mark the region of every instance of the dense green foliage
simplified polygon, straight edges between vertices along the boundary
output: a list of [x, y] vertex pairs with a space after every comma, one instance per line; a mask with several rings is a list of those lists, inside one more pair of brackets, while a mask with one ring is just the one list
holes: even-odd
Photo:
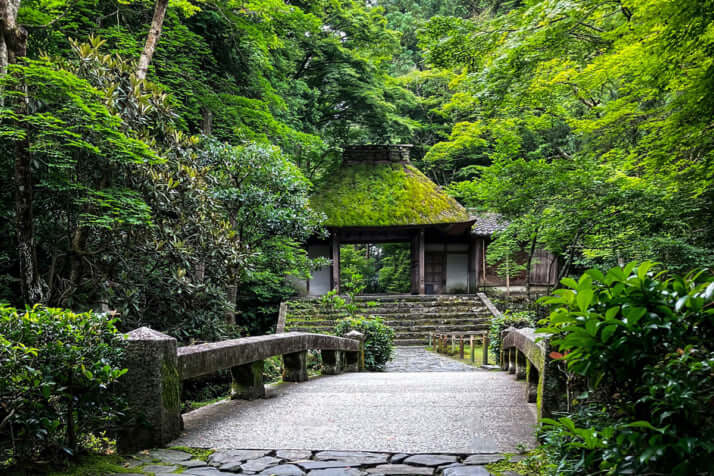
[[[0, 175], [0, 298], [18, 305], [33, 301], [77, 309], [106, 308], [119, 311], [123, 328], [147, 324], [185, 340], [222, 338], [239, 330], [228, 325], [236, 315], [238, 324], [255, 333], [271, 331], [279, 302], [293, 293], [285, 275], [306, 276], [312, 266], [299, 243], [319, 231], [321, 216], [308, 209], [309, 180], [331, 168], [342, 143], [389, 140], [409, 131], [411, 122], [396, 114], [395, 102], [409, 101], [410, 93], [387, 75], [390, 57], [399, 49], [397, 33], [388, 29], [380, 11], [351, 0], [308, 2], [290, 5], [280, 2], [171, 2], [146, 82], [136, 78], [136, 64], [152, 14], [151, 5], [139, 2], [85, 1], [71, 3], [22, 0], [18, 22], [30, 26], [27, 56], [11, 63], [6, 74], [0, 74], [3, 99], [0, 103], [0, 166], [8, 172], [24, 164], [17, 177], [10, 173]], [[34, 264], [32, 300], [22, 279], [27, 275], [22, 258]], [[32, 196], [20, 194], [19, 176], [30, 181]], [[21, 246], [31, 248], [30, 253], [17, 253]]]
[[411, 288], [410, 269], [411, 264], [410, 255], [410, 245], [401, 243], [388, 243], [377, 245], [342, 245], [340, 252], [340, 279], [341, 285], [346, 291], [358, 294], [393, 293], [409, 293]]
[[450, 96], [436, 108], [454, 124], [449, 137], [430, 149], [423, 160], [433, 178], [451, 180], [453, 192], [468, 204], [499, 212], [511, 220], [515, 236], [524, 244], [534, 242], [564, 257], [563, 276], [573, 268], [598, 263], [610, 266], [624, 260], [648, 258], [665, 261], [673, 270], [713, 264], [712, 170], [711, 109], [712, 63], [712, 5], [708, 2], [677, 2], [666, 0], [615, 2], [580, 0], [571, 2], [549, 1], [501, 2], [500, 9], [488, 9], [469, 19], [445, 16], [432, 18], [419, 35], [426, 59], [436, 71], [451, 71]]
[[509, 327], [519, 328], [534, 327], [534, 319], [532, 314], [527, 311], [514, 311], [507, 310], [498, 317], [493, 317], [490, 322], [489, 333], [489, 349], [494, 355], [499, 356], [501, 351], [502, 332]]
[[393, 340], [395, 335], [393, 329], [382, 322], [381, 318], [373, 316], [356, 316], [340, 320], [335, 327], [335, 332], [337, 336], [342, 336], [353, 330], [360, 332], [365, 336], [364, 347], [364, 362], [366, 370], [375, 371], [379, 371], [383, 370], [386, 363], [390, 360], [393, 349]]
[[[464, 219], [455, 202], [435, 197], [416, 167], [380, 170], [372, 182], [335, 168], [341, 144], [373, 142], [414, 142], [415, 164], [467, 205], [503, 214], [512, 224], [492, 248], [492, 260], [506, 275], [503, 250], [545, 248], [562, 257], [561, 275], [594, 263], [609, 265], [631, 259], [655, 258], [675, 270], [712, 264], [714, 233], [709, 92], [712, 80], [711, 9], [670, 0], [636, 1], [627, 3], [463, 0], [436, 1], [384, 0], [368, 5], [352, 0], [322, 0], [311, 2], [171, 2], [146, 82], [135, 79], [135, 61], [141, 51], [152, 12], [149, 4], [139, 2], [22, 0], [18, 21], [30, 27], [27, 58], [10, 65], [2, 80], [0, 166], [11, 171], [19, 150], [28, 150], [32, 164], [34, 243], [41, 302], [78, 309], [106, 307], [120, 311], [125, 327], [145, 322], [184, 338], [212, 339], [232, 333], [222, 322], [237, 311], [238, 322], [253, 332], [268, 331], [278, 302], [292, 293], [283, 276], [305, 276], [311, 266], [297, 243], [318, 229], [319, 216], [304, 210], [312, 179], [320, 186], [311, 204], [328, 215], [328, 224], [377, 224], [413, 220], [423, 208], [432, 222]], [[0, 297], [22, 305], [21, 293], [16, 180], [11, 173], [0, 175]], [[245, 166], [256, 174], [242, 191], [241, 171]], [[267, 204], [253, 216], [247, 210], [262, 203], [263, 190]], [[214, 156], [233, 156], [231, 165]]]
[[[22, 82], [30, 81], [33, 86], [26, 91], [34, 111], [18, 120], [8, 108], [2, 112], [6, 148], [31, 135], [31, 151], [36, 162], [35, 179], [40, 182], [34, 193], [38, 262], [46, 284], [46, 302], [82, 309], [104, 305], [121, 313], [124, 329], [149, 324], [182, 339], [213, 339], [236, 332], [225, 326], [226, 316], [235, 304], [226, 298], [226, 284], [259, 282], [263, 288], [248, 285], [240, 294], [246, 299], [266, 300], [264, 288], [272, 283], [267, 300], [274, 302], [287, 272], [307, 273], [308, 262], [297, 244], [315, 231], [321, 218], [306, 207], [309, 185], [302, 173], [275, 148], [264, 145], [233, 146], [186, 136], [176, 129], [175, 116], [166, 96], [150, 83], [136, 83], [126, 62], [100, 54], [103, 42], [93, 38], [91, 44], [73, 44], [77, 60], [55, 63], [40, 61], [12, 67], [2, 81], [7, 94], [23, 93]], [[9, 280], [5, 297], [15, 302], [19, 294]], [[4, 243], [13, 244], [12, 230], [6, 227]], [[12, 204], [12, 187], [8, 185], [4, 203]], [[16, 262], [8, 258], [4, 266], [11, 274]], [[2, 155], [9, 163], [13, 154]]]
[[557, 442], [561, 458], [568, 463], [563, 468], [564, 473], [579, 474], [603, 471], [608, 474], [707, 474], [713, 469], [714, 444], [712, 398], [714, 390], [714, 277], [709, 271], [693, 272], [683, 277], [654, 272], [651, 262], [633, 263], [624, 268], [614, 267], [605, 274], [595, 269], [590, 270], [577, 281], [571, 278], [563, 279], [564, 288], [557, 290], [552, 297], [543, 298], [543, 302], [555, 307], [542, 331], [552, 333], [551, 342], [564, 356], [568, 371], [584, 380], [584, 393], [570, 396], [577, 399], [573, 417], [544, 421], [560, 432]]
[[120, 367], [123, 345], [111, 316], [89, 313], [77, 314], [64, 310], [36, 306], [24, 312], [0, 304], [0, 403], [0, 453], [0, 468], [4, 462], [19, 462], [41, 458], [56, 457], [58, 452], [75, 453], [88, 443], [89, 435], [111, 430], [123, 407], [121, 399], [111, 387], [124, 372]]

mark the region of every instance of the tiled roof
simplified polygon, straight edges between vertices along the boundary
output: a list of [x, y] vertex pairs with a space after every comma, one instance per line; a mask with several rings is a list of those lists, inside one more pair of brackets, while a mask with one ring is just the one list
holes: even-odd
[[471, 231], [472, 235], [479, 236], [490, 236], [499, 231], [503, 230], [508, 226], [509, 222], [500, 215], [496, 213], [482, 213], [470, 211], [471, 218], [476, 220]]

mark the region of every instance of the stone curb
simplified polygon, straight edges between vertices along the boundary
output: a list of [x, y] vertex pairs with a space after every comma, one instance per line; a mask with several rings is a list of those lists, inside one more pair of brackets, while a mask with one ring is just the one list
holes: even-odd
[[[206, 461], [199, 460], [190, 453], [178, 450], [157, 449], [132, 455], [124, 466], [139, 474], [161, 476], [180, 473], [189, 476], [225, 476], [238, 474], [261, 476], [466, 476], [487, 476], [491, 474], [484, 465], [503, 460], [504, 456], [497, 453], [459, 454], [414, 454], [379, 452], [349, 451], [269, 450], [242, 449], [218, 450], [211, 454]], [[110, 476], [122, 476], [121, 472]], [[518, 473], [508, 472], [514, 476]]]

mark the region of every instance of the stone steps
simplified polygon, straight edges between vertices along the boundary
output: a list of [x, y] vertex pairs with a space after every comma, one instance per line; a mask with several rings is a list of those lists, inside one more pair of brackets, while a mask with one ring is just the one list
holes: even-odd
[[399, 346], [422, 346], [428, 344], [428, 339], [421, 338], [415, 339], [400, 339], [394, 339], [394, 345]]
[[[422, 337], [428, 337], [429, 334], [444, 333], [459, 333], [478, 332], [488, 330], [490, 325], [489, 323], [482, 323], [484, 324], [455, 326], [427, 326], [393, 327], [396, 336], [410, 338], [413, 336]], [[291, 328], [291, 330], [299, 332], [324, 333], [333, 333], [335, 328], [328, 326], [305, 326], [302, 325]]]
[[[355, 298], [354, 303], [357, 307], [357, 314], [381, 316], [386, 324], [395, 330], [395, 344], [400, 345], [422, 345], [426, 343], [430, 333], [463, 333], [485, 331], [490, 325], [491, 314], [479, 297], [474, 295], [439, 296], [388, 295], [390, 296], [360, 296]], [[349, 315], [343, 310], [331, 310], [318, 299], [312, 298], [305, 298], [287, 302], [286, 330], [322, 333], [334, 333], [335, 322]]]
[[[476, 316], [485, 315], [488, 311], [484, 309], [478, 312], [433, 312], [429, 313], [413, 312], [406, 311], [389, 313], [362, 313], [358, 311], [357, 314], [382, 317], [384, 321], [404, 320], [407, 315], [410, 319], [425, 320], [435, 320], [440, 321], [446, 319], [472, 319]], [[348, 317], [348, 313], [337, 313], [333, 314], [325, 313], [319, 313], [304, 315], [295, 315], [290, 312], [289, 317], [292, 320], [319, 321], [333, 321]]]
[[[405, 319], [397, 319], [383, 320], [384, 324], [396, 329], [397, 328], [419, 326], [432, 326], [439, 328], [446, 326], [466, 326], [483, 323], [488, 324], [489, 320], [485, 318], [462, 318], [427, 319], [415, 319], [411, 316], [406, 316]], [[291, 324], [298, 322], [302, 325], [307, 325], [317, 327], [331, 327], [336, 324], [337, 320], [302, 320], [298, 321], [292, 320]]]
[[[426, 316], [437, 314], [478, 314], [488, 311], [485, 307], [468, 307], [464, 306], [454, 307], [437, 307], [424, 309], [422, 308], [410, 308], [398, 309], [394, 308], [388, 309], [376, 309], [374, 308], [356, 309], [357, 314], [361, 314], [385, 317], [391, 315], [414, 314], [422, 314]], [[320, 309], [313, 310], [315, 311], [291, 312], [290, 314], [295, 317], [303, 317], [307, 318], [319, 316], [324, 316], [347, 315], [347, 312], [342, 310], [336, 311], [332, 311]]]

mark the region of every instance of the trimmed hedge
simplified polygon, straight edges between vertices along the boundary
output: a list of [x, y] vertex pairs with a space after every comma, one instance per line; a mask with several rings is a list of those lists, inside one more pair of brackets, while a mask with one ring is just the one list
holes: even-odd
[[353, 330], [363, 333], [365, 336], [365, 366], [367, 370], [375, 371], [379, 371], [383, 370], [385, 365], [391, 358], [393, 347], [394, 332], [392, 328], [384, 324], [381, 318], [377, 317], [366, 317], [360, 316], [340, 320], [337, 324], [335, 330], [336, 335], [342, 336]]
[[101, 432], [112, 429], [123, 408], [123, 402], [110, 387], [124, 372], [120, 367], [124, 346], [113, 319], [106, 315], [90, 313], [76, 314], [68, 310], [38, 306], [22, 311], [0, 304], [0, 426], [0, 465], [47, 458], [56, 459], [60, 454], [72, 455]]

